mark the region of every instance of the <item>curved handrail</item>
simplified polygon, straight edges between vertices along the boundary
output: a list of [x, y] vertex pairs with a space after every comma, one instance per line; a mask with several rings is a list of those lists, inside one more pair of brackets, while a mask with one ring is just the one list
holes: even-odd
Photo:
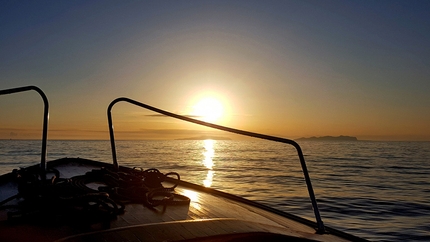
[[0, 95], [12, 94], [15, 93], [27, 91], [32, 90], [36, 91], [42, 97], [44, 104], [43, 124], [42, 139], [41, 164], [40, 162], [41, 174], [43, 179], [46, 179], [46, 167], [47, 145], [47, 133], [48, 129], [49, 113], [49, 104], [48, 99], [44, 92], [39, 88], [35, 86], [23, 86], [25, 87], [12, 88], [10, 89], [0, 90]]
[[297, 142], [288, 139], [272, 136], [251, 132], [227, 127], [206, 122], [198, 120], [166, 111], [159, 109], [125, 97], [121, 97], [112, 101], [109, 105], [107, 110], [108, 122], [110, 137], [112, 153], [113, 163], [115, 169], [119, 169], [119, 166], [117, 160], [114, 136], [114, 132], [113, 127], [111, 111], [113, 106], [117, 103], [121, 101], [127, 102], [146, 109], [168, 116], [185, 121], [212, 128], [229, 132], [251, 137], [274, 141], [292, 145], [296, 148], [300, 161], [302, 169], [313, 208], [318, 227], [317, 229], [317, 233], [325, 233], [324, 225], [320, 215], [315, 196], [312, 186], [310, 178], [304, 158], [301, 148]]

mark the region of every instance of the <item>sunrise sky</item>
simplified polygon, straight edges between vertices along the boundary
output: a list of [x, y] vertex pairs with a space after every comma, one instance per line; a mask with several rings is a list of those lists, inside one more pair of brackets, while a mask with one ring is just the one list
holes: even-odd
[[[33, 84], [44, 90], [50, 101], [49, 139], [109, 139], [106, 108], [114, 98], [125, 96], [177, 114], [198, 116], [219, 124], [246, 130], [289, 138], [348, 135], [364, 140], [430, 140], [430, 1], [303, 1], [25, 1], [6, 1], [0, 7], [0, 90]], [[118, 139], [170, 139], [199, 135], [199, 127], [177, 123], [121, 102], [113, 108], [113, 117]], [[42, 114], [42, 101], [35, 91], [26, 93], [0, 96], [0, 139], [37, 139], [41, 138]]]

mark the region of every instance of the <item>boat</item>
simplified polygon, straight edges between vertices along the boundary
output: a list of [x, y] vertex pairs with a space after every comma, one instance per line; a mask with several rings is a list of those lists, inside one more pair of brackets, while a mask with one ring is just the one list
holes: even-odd
[[[115, 99], [108, 105], [107, 112], [112, 158], [112, 163], [98, 161], [81, 158], [63, 158], [46, 162], [49, 105], [48, 98], [36, 85], [0, 90], [0, 95], [11, 94], [33, 90], [39, 93], [44, 103], [41, 159], [40, 164], [15, 170], [0, 176], [0, 241], [56, 241], [60, 242], [97, 241], [186, 241], [190, 242], [201, 241], [205, 242], [238, 241], [367, 241], [364, 239], [324, 225], [319, 210], [303, 154], [299, 145], [293, 140], [240, 130], [205, 122], [159, 109], [125, 97]], [[156, 168], [141, 168], [120, 166], [117, 160], [114, 131], [111, 111], [113, 106], [119, 102], [124, 102], [187, 122], [241, 135], [283, 143], [294, 146], [297, 151], [315, 217], [313, 221], [231, 194], [181, 180], [177, 172], [162, 173]]]

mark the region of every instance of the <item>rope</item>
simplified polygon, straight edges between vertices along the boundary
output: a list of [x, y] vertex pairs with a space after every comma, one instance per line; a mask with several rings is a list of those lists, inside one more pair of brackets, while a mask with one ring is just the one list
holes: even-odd
[[[174, 178], [179, 181], [180, 177], [177, 172], [162, 173], [157, 169], [153, 168], [145, 170], [138, 168], [134, 168], [126, 172], [122, 171], [112, 171], [105, 168], [91, 170], [84, 175], [76, 176], [69, 179], [60, 178], [60, 173], [54, 169], [48, 171], [54, 174], [50, 180], [42, 178], [39, 174], [23, 169], [13, 171], [18, 185], [18, 194], [8, 198], [0, 202], [0, 210], [9, 209], [14, 209], [8, 212], [8, 219], [37, 219], [44, 218], [48, 221], [55, 222], [59, 220], [66, 220], [67, 222], [80, 223], [84, 222], [91, 223], [103, 221], [114, 218], [118, 215], [124, 213], [125, 204], [138, 203], [154, 210], [158, 206], [163, 206], [163, 213], [168, 205], [189, 205], [190, 201], [188, 197], [173, 193], [178, 184], [177, 182], [170, 187], [165, 187], [161, 184], [167, 177]], [[20, 199], [18, 205], [5, 205], [15, 199]], [[90, 183], [102, 184], [96, 189], [90, 187]]]

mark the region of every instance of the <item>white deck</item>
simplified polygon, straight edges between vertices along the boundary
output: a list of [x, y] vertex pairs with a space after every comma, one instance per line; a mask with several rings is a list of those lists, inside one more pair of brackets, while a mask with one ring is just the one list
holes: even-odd
[[[124, 241], [176, 241], [181, 240], [222, 241], [223, 235], [238, 236], [243, 233], [253, 233], [254, 239], [264, 235], [263, 233], [273, 233], [320, 241], [349, 241], [329, 234], [316, 234], [314, 228], [293, 220], [238, 201], [234, 201], [222, 196], [199, 191], [183, 186], [178, 186], [174, 192], [188, 196], [191, 200], [190, 205], [168, 205], [164, 213], [160, 207], [156, 210], [150, 209], [140, 204], [126, 204], [125, 213], [110, 221], [89, 226], [75, 227], [64, 225], [42, 225], [35, 223], [23, 223], [7, 221], [6, 210], [0, 211], [0, 241]], [[60, 171], [61, 177], [70, 177], [83, 174], [93, 168], [89, 166], [74, 163], [55, 167]], [[17, 186], [10, 182], [0, 184], [0, 202], [8, 197], [17, 193]], [[213, 240], [203, 240], [209, 236]]]

